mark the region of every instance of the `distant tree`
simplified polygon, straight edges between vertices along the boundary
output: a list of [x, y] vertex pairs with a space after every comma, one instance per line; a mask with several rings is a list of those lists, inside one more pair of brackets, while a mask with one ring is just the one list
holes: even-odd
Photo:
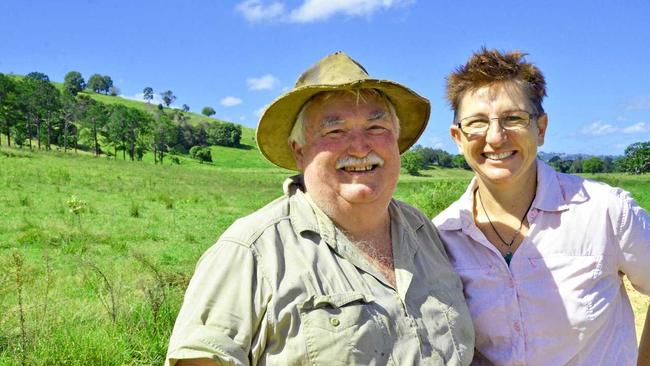
[[207, 106], [202, 109], [202, 114], [208, 117], [210, 117], [215, 114], [216, 114], [216, 112], [212, 107], [208, 106]]
[[415, 176], [419, 175], [419, 170], [424, 168], [424, 162], [421, 154], [417, 151], [409, 150], [401, 155], [401, 166], [406, 170], [408, 174]]
[[572, 161], [569, 171], [569, 172], [573, 174], [582, 173], [583, 171], [583, 159], [579, 157]]
[[211, 145], [218, 145], [223, 146], [236, 147], [240, 145], [242, 131], [241, 126], [230, 123], [212, 123], [209, 127], [207, 132], [208, 136], [208, 143]]
[[127, 106], [117, 104], [111, 106], [110, 115], [108, 122], [106, 134], [107, 142], [113, 147], [115, 159], [117, 159], [117, 151], [120, 150], [123, 152], [123, 160], [126, 160], [127, 140], [129, 117], [129, 112]]
[[153, 89], [150, 87], [145, 87], [143, 90], [143, 99], [148, 103], [150, 103], [151, 100], [153, 100]]
[[164, 110], [162, 109], [164, 108], [162, 103], [159, 103], [157, 107], [158, 110], [160, 111]]
[[605, 156], [603, 160], [603, 172], [606, 173], [611, 173], [615, 171], [614, 159], [612, 157], [608, 156]]
[[591, 157], [591, 158], [584, 160], [583, 163], [582, 168], [584, 173], [589, 173], [593, 174], [602, 172], [603, 170], [603, 162], [600, 158], [596, 157]]
[[629, 145], [625, 150], [623, 164], [627, 172], [635, 174], [642, 174], [650, 172], [650, 141], [645, 142], [639, 142]]
[[465, 157], [461, 154], [457, 154], [459, 155], [455, 155], [452, 159], [452, 163], [453, 167], [469, 170], [471, 170], [470, 166], [467, 163]]
[[119, 95], [119, 88], [115, 86], [111, 86], [109, 89], [108, 94], [112, 95], [110, 96], [115, 96]]
[[63, 145], [64, 149], [64, 152], [67, 152], [69, 146], [74, 145], [76, 151], [77, 139], [76, 133], [77, 129], [73, 124], [79, 117], [80, 113], [80, 107], [74, 95], [66, 92], [61, 96], [62, 107], [60, 111], [60, 118], [61, 126], [59, 130], [61, 131], [59, 146]]
[[81, 91], [86, 88], [86, 84], [80, 72], [76, 71], [70, 71], [65, 75], [64, 80], [64, 89], [69, 93], [75, 96]]
[[[17, 110], [16, 86], [13, 80], [3, 74], [0, 73], [0, 133], [3, 129], [7, 136], [7, 140], [9, 147], [11, 144], [11, 133], [12, 127], [15, 123], [14, 115]], [[0, 139], [0, 146], [1, 144], [1, 137]]]
[[172, 120], [164, 113], [159, 115], [156, 121], [154, 121], [152, 128], [152, 134], [151, 145], [154, 155], [154, 163], [163, 163], [164, 155], [169, 151], [170, 147], [173, 143], [175, 136], [175, 129]]
[[171, 90], [167, 90], [163, 92], [160, 95], [165, 106], [168, 107], [176, 100], [176, 97]]
[[87, 87], [97, 93], [102, 93], [105, 89], [105, 81], [103, 77], [98, 74], [94, 74], [89, 77], [87, 84]]
[[189, 151], [189, 156], [203, 163], [204, 162], [213, 162], [210, 148], [206, 147], [198, 146], [193, 146]]
[[83, 95], [79, 95], [79, 104], [81, 105], [82, 115], [79, 121], [80, 123], [80, 139], [83, 141], [88, 141], [93, 148], [95, 156], [99, 156], [101, 149], [100, 150], [99, 138], [103, 133], [108, 120], [109, 112], [108, 108], [103, 104]]
[[182, 105], [182, 110], [185, 112], [189, 112], [190, 108], [189, 105], [185, 104]]
[[572, 164], [572, 161], [568, 160], [564, 160], [559, 156], [555, 155], [548, 161], [549, 165], [559, 172], [565, 173], [569, 172], [570, 169]]
[[27, 130], [31, 145], [32, 126], [36, 127], [34, 133], [38, 141], [38, 147], [40, 150], [42, 141], [46, 138], [45, 149], [49, 150], [54, 137], [53, 124], [58, 121], [59, 113], [61, 106], [61, 94], [55, 86], [44, 78], [41, 77], [37, 78], [26, 77], [20, 83], [19, 87], [21, 90], [21, 102], [26, 115], [26, 121], [29, 125]]
[[29, 79], [41, 81], [48, 82], [50, 81], [49, 77], [45, 74], [40, 72], [31, 72], [26, 75], [26, 78], [30, 78]]
[[[105, 76], [102, 76], [103, 82], [103, 90], [105, 94], [113, 93], [112, 92], [112, 90], [117, 90], [117, 88], [113, 89], [114, 87], [113, 81], [111, 77], [107, 75], [103, 75]], [[114, 94], [117, 95], [117, 92]]]

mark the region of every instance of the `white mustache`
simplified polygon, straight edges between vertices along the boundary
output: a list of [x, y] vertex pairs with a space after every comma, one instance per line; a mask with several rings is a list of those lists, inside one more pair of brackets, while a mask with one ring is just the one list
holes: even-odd
[[344, 167], [353, 166], [361, 166], [376, 165], [383, 166], [384, 160], [375, 153], [371, 151], [368, 155], [362, 158], [359, 158], [351, 156], [345, 156], [338, 159], [336, 165], [336, 170]]

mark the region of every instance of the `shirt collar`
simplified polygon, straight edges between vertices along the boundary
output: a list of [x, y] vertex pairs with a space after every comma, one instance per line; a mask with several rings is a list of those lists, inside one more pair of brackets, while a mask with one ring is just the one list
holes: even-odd
[[[566, 210], [571, 203], [583, 202], [589, 198], [583, 189], [568, 190], [560, 183], [559, 174], [551, 167], [541, 160], [537, 158], [537, 188], [535, 198], [531, 207], [539, 210], [552, 212]], [[439, 230], [459, 230], [463, 227], [467, 227], [473, 223], [473, 214], [474, 192], [477, 187], [477, 178], [474, 176], [463, 195], [447, 209], [440, 214], [434, 221]], [[566, 193], [569, 191], [573, 191], [573, 193]]]

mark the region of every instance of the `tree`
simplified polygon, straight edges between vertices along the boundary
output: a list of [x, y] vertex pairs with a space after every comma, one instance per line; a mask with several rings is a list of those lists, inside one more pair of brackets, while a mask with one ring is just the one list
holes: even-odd
[[171, 90], [169, 90], [162, 92], [160, 95], [166, 107], [169, 107], [176, 99], [176, 97]]
[[218, 145], [223, 146], [236, 147], [240, 145], [241, 136], [242, 132], [241, 126], [230, 123], [212, 123], [209, 127], [207, 132], [208, 138], [208, 143], [211, 145]]
[[211, 107], [207, 106], [202, 109], [202, 114], [208, 117], [210, 117], [215, 114], [216, 114], [216, 111]]
[[582, 166], [583, 172], [592, 174], [599, 173], [603, 171], [603, 162], [600, 158], [596, 157], [591, 157], [591, 158], [584, 160]]
[[104, 85], [103, 91], [107, 94], [114, 92], [116, 96], [117, 94], [117, 88], [114, 89], [114, 86], [113, 81], [111, 77], [107, 75], [102, 76], [103, 83], [103, 87]]
[[461, 154], [457, 154], [459, 155], [455, 155], [452, 159], [452, 163], [453, 167], [469, 170], [471, 170], [470, 166], [467, 163], [465, 157]]
[[583, 160], [579, 157], [577, 158], [571, 162], [571, 166], [570, 167], [569, 172], [574, 174], [583, 172]]
[[53, 84], [49, 82], [47, 76], [41, 77], [36, 78], [32, 77], [25, 77], [20, 83], [19, 87], [21, 90], [21, 102], [26, 115], [26, 121], [28, 124], [27, 132], [31, 147], [32, 123], [35, 127], [35, 132], [38, 142], [38, 147], [40, 150], [42, 140], [45, 136], [46, 140], [45, 148], [49, 151], [53, 135], [53, 123], [57, 120], [61, 106], [60, 92]]
[[87, 87], [94, 91], [94, 92], [98, 93], [102, 92], [105, 88], [104, 80], [102, 76], [98, 74], [93, 74], [88, 80]]
[[45, 74], [40, 72], [31, 72], [27, 74], [26, 77], [27, 78], [34, 80], [48, 82], [50, 81], [49, 77]]
[[150, 103], [153, 98], [153, 89], [150, 87], [145, 87], [143, 90], [143, 99], [148, 103]]
[[65, 75], [64, 82], [64, 89], [69, 93], [75, 96], [81, 91], [86, 88], [86, 84], [80, 72], [74, 71], [70, 71]]
[[642, 174], [650, 172], [650, 140], [645, 142], [639, 142], [629, 145], [625, 150], [623, 164], [627, 172], [635, 174]]
[[83, 112], [79, 121], [80, 125], [80, 140], [90, 142], [89, 146], [92, 146], [96, 156], [99, 156], [101, 151], [99, 141], [99, 137], [104, 131], [104, 129], [108, 120], [109, 112], [107, 107], [103, 104], [83, 95], [79, 95], [79, 103]]
[[402, 154], [401, 159], [401, 166], [411, 175], [415, 176], [419, 175], [419, 170], [424, 168], [424, 165], [422, 155], [416, 151], [410, 150]]
[[[11, 144], [10, 139], [11, 131], [10, 133], [12, 119], [10, 115], [14, 108], [12, 95], [15, 90], [15, 85], [13, 81], [8, 77], [0, 73], [0, 122], [5, 128], [5, 133], [7, 133], [8, 145]], [[2, 129], [0, 126], [0, 133]], [[1, 144], [1, 137], [0, 139], [0, 146]]]
[[185, 104], [182, 105], [182, 110], [185, 112], [189, 112], [190, 108], [189, 105]]
[[168, 152], [173, 142], [175, 134], [174, 126], [172, 120], [165, 114], [163, 113], [159, 115], [157, 120], [153, 123], [152, 130], [151, 146], [154, 153], [154, 163], [163, 163], [165, 153]]

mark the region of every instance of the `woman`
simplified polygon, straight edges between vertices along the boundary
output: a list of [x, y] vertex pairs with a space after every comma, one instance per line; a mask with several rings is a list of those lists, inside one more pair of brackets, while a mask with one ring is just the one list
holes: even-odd
[[[448, 77], [447, 95], [456, 116], [449, 132], [476, 175], [464, 195], [434, 219], [452, 262], [463, 281], [465, 294], [476, 330], [476, 364], [523, 365], [636, 365], [638, 356], [633, 313], [621, 279], [625, 274], [637, 290], [650, 295], [650, 217], [625, 191], [575, 176], [558, 173], [537, 158], [537, 147], [543, 144], [548, 121], [541, 101], [546, 94], [544, 77], [534, 65], [525, 61], [522, 53], [482, 49]], [[644, 334], [639, 366], [650, 349], [650, 337]]]

